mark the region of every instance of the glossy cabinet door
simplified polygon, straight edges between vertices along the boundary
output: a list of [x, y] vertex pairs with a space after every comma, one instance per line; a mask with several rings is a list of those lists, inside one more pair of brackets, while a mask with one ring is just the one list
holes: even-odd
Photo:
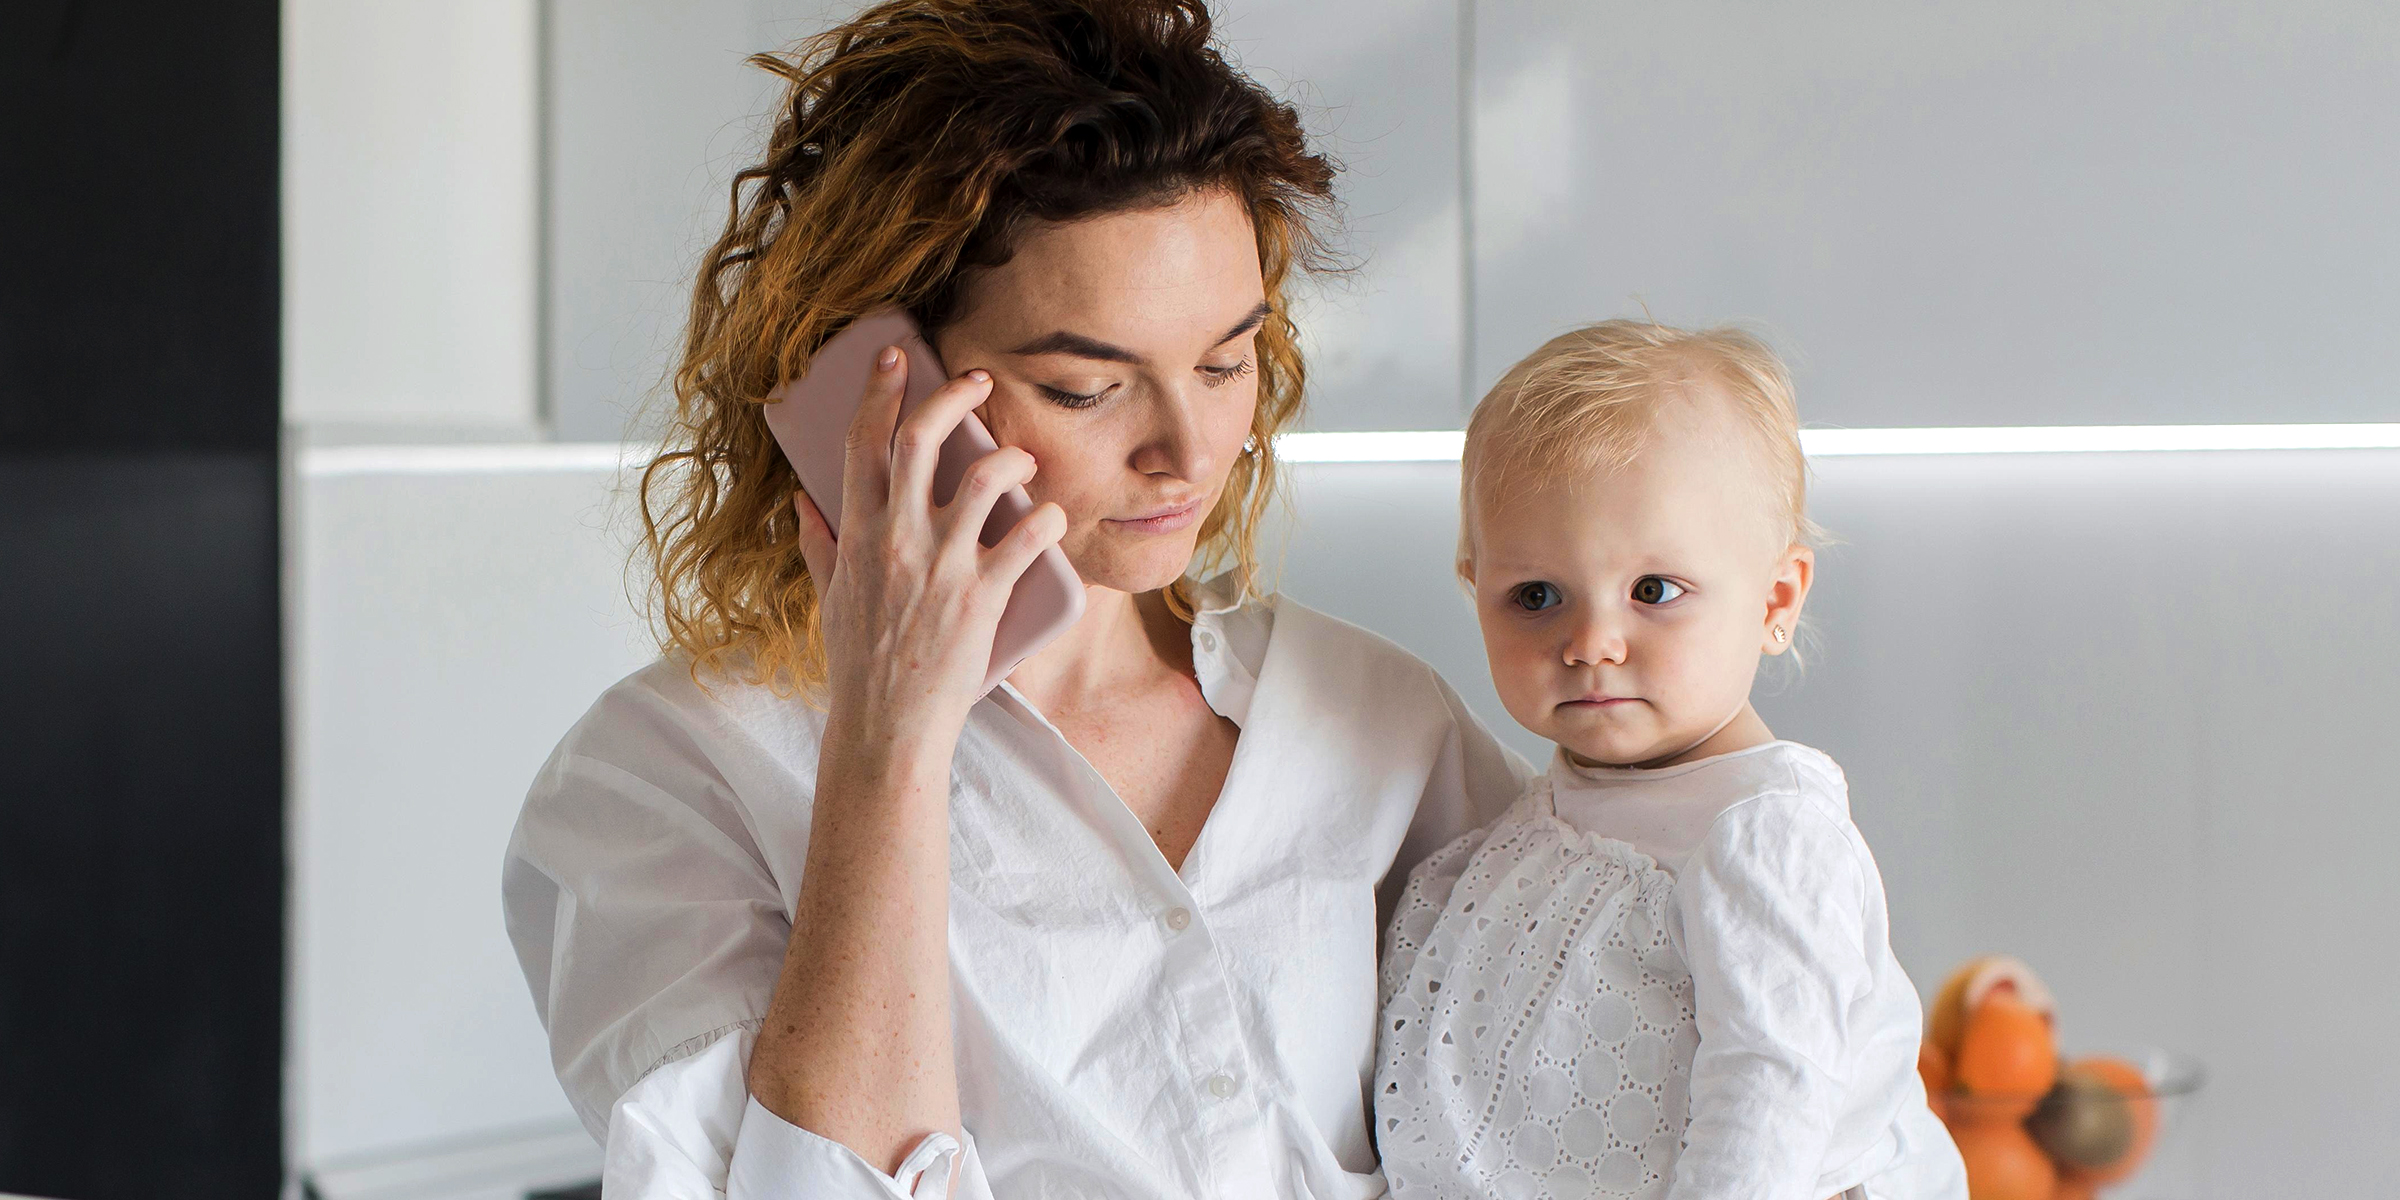
[[476, 1140], [496, 1143], [482, 1168], [539, 1165], [548, 1134], [583, 1134], [554, 1077], [545, 1036], [499, 914], [499, 864], [526, 790], [560, 737], [608, 686], [655, 656], [624, 589], [626, 559], [610, 491], [624, 482], [609, 468], [534, 448], [434, 449], [361, 465], [356, 447], [301, 452], [295, 467], [288, 572], [294, 604], [290, 703], [293, 717], [290, 1112], [294, 1165], [320, 1180], [364, 1176]]
[[432, 0], [401, 5], [290, 0], [282, 8], [283, 416], [323, 437], [410, 435], [528, 437], [539, 432], [537, 334], [540, 220], [538, 0]]
[[551, 427], [561, 441], [652, 439], [662, 404], [671, 412], [669, 384], [688, 315], [691, 289], [701, 255], [724, 227], [733, 175], [756, 160], [764, 145], [782, 81], [744, 62], [752, 54], [790, 48], [858, 6], [838, 0], [711, 0], [661, 5], [644, 0], [582, 0], [551, 6], [545, 30], [546, 88], [545, 362]]
[[1334, 246], [1348, 270], [1315, 278], [1296, 290], [1294, 309], [1310, 357], [1308, 428], [1323, 430], [1444, 429], [1460, 427], [1466, 410], [1462, 353], [1465, 307], [1460, 108], [1462, 5], [1458, 0], [1228, 0], [1218, 5], [1222, 36], [1247, 72], [1297, 107], [1317, 146], [1344, 167], [1337, 182], [1342, 210]]
[[2361, 0], [2304, 3], [1911, 5], [1896, 2], [1596, 4], [1581, 0], [1488, 0], [1473, 7], [1474, 378], [1481, 387], [1562, 326], [1647, 310], [1669, 323], [1751, 322], [1796, 359], [1806, 417], [1857, 426], [2365, 421], [2400, 419], [2389, 331], [2400, 325], [2400, 232], [2389, 199], [2400, 192], [2400, 8]]
[[[552, 426], [563, 440], [609, 440], [648, 433], [639, 415], [661, 403], [688, 312], [690, 284], [700, 255], [725, 221], [728, 182], [759, 151], [779, 92], [770, 76], [742, 64], [749, 53], [790, 47], [859, 7], [836, 0], [715, 1], [671, 7], [626, 0], [555, 6], [547, 20], [546, 365]], [[1458, 0], [1234, 0], [1219, 6], [1220, 34], [1241, 67], [1299, 109], [1316, 143], [1345, 167], [1339, 181], [1342, 212], [1330, 247], [1347, 269], [1305, 281], [1294, 292], [1311, 370], [1308, 424], [1319, 429], [1455, 428], [1462, 421], [1463, 290]]]

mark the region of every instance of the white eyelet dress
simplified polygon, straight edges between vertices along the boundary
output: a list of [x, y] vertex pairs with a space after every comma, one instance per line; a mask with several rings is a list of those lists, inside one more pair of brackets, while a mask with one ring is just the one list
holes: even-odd
[[1411, 880], [1392, 928], [1390, 963], [1412, 962], [1404, 978], [1387, 979], [1377, 1103], [1379, 1147], [1395, 1196], [1494, 1196], [1526, 1200], [1658, 1196], [1665, 1191], [1685, 1126], [1690, 1065], [1697, 1042], [1690, 977], [1667, 935], [1673, 877], [1623, 841], [1576, 834], [1552, 816], [1547, 781], [1540, 781], [1477, 844], [1471, 835], [1428, 860]]
[[1819, 1200], [1857, 1185], [1877, 1200], [1965, 1200], [1963, 1169], [1949, 1138], [1927, 1106], [1914, 1067], [1921, 1024], [1917, 994], [1891, 953], [1880, 876], [1848, 816], [1846, 785], [1832, 760], [1802, 745], [1776, 743], [1655, 770], [1578, 767], [1561, 756], [1496, 823], [1433, 854], [1411, 875], [1387, 935], [1375, 1094], [1377, 1145], [1395, 1198]]

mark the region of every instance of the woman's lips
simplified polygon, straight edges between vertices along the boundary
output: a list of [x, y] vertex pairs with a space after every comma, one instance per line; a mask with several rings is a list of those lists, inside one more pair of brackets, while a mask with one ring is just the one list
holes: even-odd
[[1203, 504], [1196, 499], [1177, 506], [1160, 509], [1139, 517], [1107, 519], [1109, 524], [1137, 533], [1153, 534], [1175, 532], [1190, 526], [1198, 520], [1203, 511]]

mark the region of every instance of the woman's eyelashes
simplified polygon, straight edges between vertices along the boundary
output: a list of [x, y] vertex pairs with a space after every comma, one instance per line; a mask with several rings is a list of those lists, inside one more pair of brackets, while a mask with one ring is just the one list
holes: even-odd
[[1074, 409], [1090, 408], [1117, 389], [1117, 385], [1110, 384], [1090, 393], [1079, 393], [1046, 385], [1036, 384], [1036, 389], [1048, 400], [1063, 407]]
[[[1091, 408], [1120, 389], [1120, 384], [1110, 383], [1086, 393], [1044, 384], [1035, 384], [1036, 390], [1049, 401], [1062, 407], [1073, 409]], [[1246, 358], [1236, 364], [1221, 366], [1202, 364], [1195, 368], [1204, 387], [1220, 387], [1255, 371], [1255, 360]]]
[[1213, 366], [1204, 364], [1197, 368], [1201, 374], [1206, 385], [1213, 387], [1220, 386], [1252, 373], [1255, 369], [1255, 361], [1250, 358], [1245, 358], [1237, 363], [1229, 366]]

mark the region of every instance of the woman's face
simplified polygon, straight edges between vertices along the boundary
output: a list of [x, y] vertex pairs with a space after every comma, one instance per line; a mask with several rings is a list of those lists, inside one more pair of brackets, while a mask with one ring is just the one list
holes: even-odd
[[1211, 190], [1167, 206], [1030, 229], [1007, 264], [978, 272], [965, 283], [957, 317], [937, 333], [935, 348], [953, 374], [980, 367], [993, 377], [993, 392], [978, 414], [998, 442], [1028, 450], [1039, 468], [1026, 490], [1036, 502], [1056, 501], [1070, 520], [1061, 548], [1086, 583], [1127, 592], [1149, 592], [1172, 583], [1188, 566], [1202, 522], [1215, 506], [1249, 433], [1257, 398], [1255, 335], [1266, 313], [1262, 275], [1249, 214], [1231, 194]]

